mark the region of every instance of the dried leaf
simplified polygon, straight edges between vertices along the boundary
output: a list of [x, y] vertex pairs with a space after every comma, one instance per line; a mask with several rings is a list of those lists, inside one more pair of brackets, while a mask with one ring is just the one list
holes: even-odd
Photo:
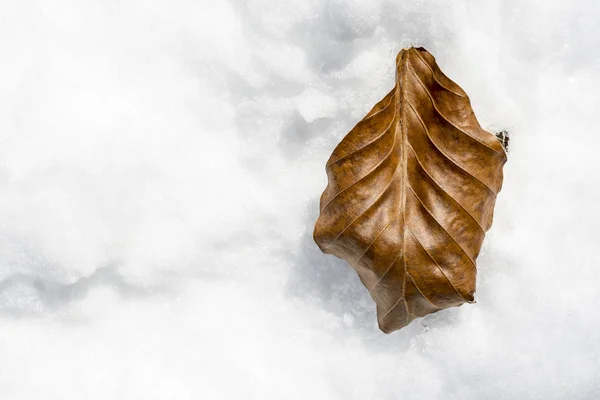
[[326, 166], [329, 183], [321, 198], [321, 212], [314, 229], [314, 239], [323, 252], [343, 258], [354, 268], [376, 302], [379, 326], [382, 331], [388, 333], [401, 328], [416, 318], [450, 307], [474, 301], [476, 278], [476, 261], [486, 231], [491, 227], [496, 196], [502, 185], [502, 169], [507, 157], [498, 138], [480, 128], [465, 92], [441, 72], [432, 55], [423, 48], [410, 48], [399, 53], [396, 59], [396, 85], [344, 138], [335, 149]]

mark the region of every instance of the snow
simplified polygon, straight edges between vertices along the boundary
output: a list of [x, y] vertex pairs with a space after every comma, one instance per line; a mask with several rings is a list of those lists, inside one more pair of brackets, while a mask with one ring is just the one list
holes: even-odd
[[[1, 399], [279, 399], [595, 399], [600, 397], [600, 306], [597, 202], [599, 193], [597, 111], [600, 107], [600, 35], [596, 30], [600, 8], [599, 2], [391, 0], [274, 1], [135, 0], [99, 2], [8, 0], [0, 4], [0, 368]], [[395, 54], [409, 45], [424, 46], [434, 54], [442, 69], [467, 91], [481, 124], [490, 131], [510, 130], [512, 144], [493, 223], [479, 260], [477, 303], [433, 314], [389, 336], [377, 330], [374, 304], [352, 270], [343, 261], [321, 254], [311, 237], [320, 195], [326, 184], [324, 165], [334, 146], [393, 85]]]

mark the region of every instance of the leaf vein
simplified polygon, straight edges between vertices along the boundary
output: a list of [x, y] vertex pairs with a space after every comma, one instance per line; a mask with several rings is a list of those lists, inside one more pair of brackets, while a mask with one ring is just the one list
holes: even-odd
[[326, 168], [327, 168], [336, 163], [347, 158], [356, 153], [362, 150], [381, 139], [389, 132], [392, 125], [394, 121], [393, 117], [392, 120], [385, 130], [381, 132], [373, 139], [367, 143], [360, 147], [356, 146], [353, 142], [352, 144], [355, 146], [356, 150], [354, 150], [333, 161], [329, 162], [326, 166]]
[[437, 305], [431, 300], [426, 296], [416, 283], [414, 279], [411, 274], [407, 272], [408, 279], [409, 277], [411, 281], [419, 293], [427, 302], [433, 306], [438, 309], [442, 309], [441, 307]]
[[395, 146], [394, 142], [386, 155], [368, 172], [365, 175], [343, 189], [341, 190], [326, 203], [321, 209], [321, 213], [337, 198], [343, 193], [372, 174], [375, 171], [388, 159], [393, 152]]
[[444, 276], [458, 295], [461, 298], [466, 301], [469, 301], [463, 297], [443, 269], [424, 246], [422, 243], [412, 231], [408, 226], [407, 228], [408, 231], [415, 240], [419, 246], [423, 249], [428, 256], [433, 262]]
[[408, 146], [411, 151], [415, 157], [420, 168], [431, 180], [435, 185], [453, 201], [473, 220], [484, 235], [485, 235], [485, 231], [478, 220], [474, 216], [456, 199], [447, 192], [431, 175], [425, 168], [422, 164], [417, 155], [415, 151], [409, 142]]
[[[388, 100], [388, 104], [381, 109], [377, 111], [371, 115], [368, 116], [361, 121], [359, 122], [363, 122], [370, 119], [376, 115], [386, 110], [392, 103], [395, 96], [395, 93], [392, 93], [392, 94], [389, 101]], [[393, 92], [393, 89], [392, 90]]]
[[459, 164], [444, 151], [443, 151], [433, 139], [430, 134], [429, 130], [419, 114], [416, 110], [414, 106], [408, 101], [406, 102], [413, 111], [419, 120], [425, 131], [428, 139], [439, 152], [452, 163], [461, 170], [470, 176], [475, 180], [483, 185], [487, 189], [496, 197], [497, 193], [485, 183], [476, 177]]
[[[438, 226], [447, 234], [449, 238], [453, 240], [467, 257], [474, 267], [476, 267], [475, 263], [471, 257], [464, 249], [460, 243], [447, 231], [435, 217], [431, 211], [427, 208], [423, 202], [415, 192], [409, 184], [409, 188], [421, 206], [431, 217]], [[408, 223], [404, 226], [408, 229]]]
[[[392, 185], [397, 172], [402, 162], [398, 162], [392, 175], [388, 183], [383, 191], [369, 207], [358, 215], [358, 216], [335, 237], [331, 244], [335, 243], [344, 232], [351, 226], [363, 215], [377, 203], [390, 188]], [[389, 153], [385, 157], [386, 160], [392, 153], [396, 145], [396, 135], [394, 135], [394, 140], [391, 147]], [[363, 179], [382, 164], [383, 159], [375, 168], [362, 178], [359, 181]], [[322, 212], [331, 202], [333, 199], [325, 205], [321, 211]], [[338, 192], [334, 198], [335, 199], [342, 192]], [[353, 186], [356, 182], [355, 183], [349, 186]]]
[[460, 128], [439, 110], [435, 101], [432, 95], [420, 78], [409, 64], [409, 68], [419, 84], [423, 88], [427, 95], [430, 99], [436, 112], [446, 121], [455, 128], [466, 136], [470, 137], [483, 146], [487, 148], [496, 153], [504, 155], [506, 154], [504, 152], [493, 148], [484, 142], [479, 139], [468, 133], [464, 129]]
[[370, 290], [369, 288], [369, 293], [371, 293], [380, 283], [387, 274], [393, 267], [402, 254], [403, 253], [402, 250], [400, 250], [392, 262], [375, 284]]
[[390, 220], [384, 227], [375, 237], [354, 264], [354, 266], [357, 266], [358, 264], [368, 251], [374, 244], [379, 238], [383, 233], [390, 225], [393, 222], [397, 219], [397, 215], [395, 217], [390, 219]]
[[449, 88], [440, 81], [437, 77], [433, 69], [423, 58], [419, 53], [418, 51], [414, 52], [416, 53], [418, 57], [427, 67], [431, 72], [434, 79], [439, 85], [448, 91], [462, 98], [468, 98], [468, 96], [464, 95], [453, 90]]

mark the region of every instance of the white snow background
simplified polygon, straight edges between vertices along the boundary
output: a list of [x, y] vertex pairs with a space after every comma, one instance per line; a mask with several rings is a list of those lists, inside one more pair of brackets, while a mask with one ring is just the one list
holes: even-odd
[[[86, 2], [71, 0], [3, 0], [0, 4], [0, 399], [600, 399], [600, 294], [599, 217], [600, 5], [597, 1], [247, 0], [137, 0]], [[478, 261], [477, 303], [436, 313], [388, 336], [377, 330], [374, 304], [354, 273], [344, 262], [321, 253], [311, 239], [320, 194], [326, 186], [325, 163], [335, 145], [394, 84], [394, 59], [399, 50], [414, 44], [431, 50], [443, 71], [467, 91], [481, 125], [492, 132], [508, 128], [513, 140], [493, 223]]]

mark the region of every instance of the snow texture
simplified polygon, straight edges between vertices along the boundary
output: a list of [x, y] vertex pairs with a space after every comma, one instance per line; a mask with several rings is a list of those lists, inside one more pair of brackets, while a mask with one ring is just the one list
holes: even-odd
[[[86, 2], [71, 0], [3, 0], [0, 5], [0, 381], [1, 399], [600, 399], [600, 297], [598, 119], [600, 104], [600, 4], [596, 1], [292, 0], [137, 0]], [[399, 49], [422, 45], [434, 54], [443, 71], [465, 89], [484, 129], [511, 132], [511, 148], [493, 225], [479, 259], [477, 303], [436, 313], [388, 336], [377, 330], [374, 304], [352, 270], [344, 262], [320, 252], [310, 237], [326, 179], [324, 165], [334, 146], [394, 84], [394, 59]]]

